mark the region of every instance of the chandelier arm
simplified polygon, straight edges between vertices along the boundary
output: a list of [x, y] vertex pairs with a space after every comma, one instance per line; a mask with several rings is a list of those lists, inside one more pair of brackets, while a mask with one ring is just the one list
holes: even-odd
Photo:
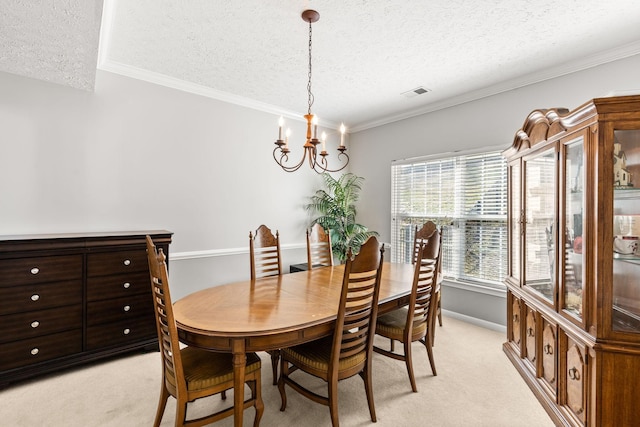
[[[294, 172], [298, 170], [304, 163], [306, 157], [306, 153], [307, 149], [304, 150], [303, 155], [300, 161], [296, 165], [288, 166], [285, 163], [289, 161], [288, 152], [282, 151], [282, 148], [277, 146], [278, 147], [274, 148], [273, 155], [275, 161], [284, 171], [289, 172]], [[281, 154], [279, 160], [277, 157], [275, 152], [279, 149], [281, 150]]]
[[332, 173], [341, 171], [342, 170], [347, 166], [349, 162], [349, 155], [343, 152], [338, 155], [338, 159], [339, 158], [343, 156], [346, 157], [346, 161], [344, 165], [343, 164], [340, 168], [334, 169], [329, 169], [328, 166], [329, 166], [327, 161], [324, 155], [321, 161], [321, 162], [317, 164], [320, 169], [319, 171], [316, 167], [312, 168], [318, 173], [328, 172]]

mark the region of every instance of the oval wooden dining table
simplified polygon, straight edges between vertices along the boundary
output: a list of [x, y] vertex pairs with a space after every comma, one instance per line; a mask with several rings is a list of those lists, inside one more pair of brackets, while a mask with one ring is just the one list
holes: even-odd
[[[243, 425], [244, 378], [245, 380], [246, 352], [271, 350], [293, 346], [332, 334], [337, 314], [344, 269], [344, 264], [331, 267], [316, 268], [307, 271], [243, 281], [207, 288], [188, 295], [174, 303], [174, 313], [180, 339], [185, 344], [213, 351], [233, 353], [234, 383], [234, 426], [239, 427]], [[408, 304], [414, 271], [411, 264], [383, 263], [379, 301], [379, 315]]]

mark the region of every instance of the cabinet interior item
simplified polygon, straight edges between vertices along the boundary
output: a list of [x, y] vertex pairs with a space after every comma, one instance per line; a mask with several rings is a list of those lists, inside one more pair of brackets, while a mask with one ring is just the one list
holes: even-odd
[[571, 111], [564, 109], [535, 110], [527, 117], [521, 130], [516, 133], [512, 146], [504, 152], [508, 165], [508, 274], [505, 280], [507, 291], [507, 340], [502, 348], [556, 424], [571, 426], [635, 425], [640, 418], [640, 410], [635, 391], [640, 364], [640, 185], [640, 95], [594, 99]]
[[0, 337], [0, 387], [16, 381], [133, 350], [157, 349], [157, 339], [146, 251], [145, 235], [149, 234], [168, 256], [172, 233], [162, 230], [113, 233], [85, 233], [0, 236], [0, 319], [4, 332]]

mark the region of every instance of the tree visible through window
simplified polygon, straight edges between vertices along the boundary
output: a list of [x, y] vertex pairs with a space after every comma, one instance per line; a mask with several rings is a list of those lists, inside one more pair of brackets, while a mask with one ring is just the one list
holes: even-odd
[[397, 262], [410, 262], [415, 226], [421, 227], [426, 220], [432, 220], [443, 227], [443, 276], [457, 280], [501, 286], [507, 270], [507, 193], [506, 162], [500, 152], [490, 152], [435, 159], [415, 159], [393, 162], [392, 170], [392, 261]]

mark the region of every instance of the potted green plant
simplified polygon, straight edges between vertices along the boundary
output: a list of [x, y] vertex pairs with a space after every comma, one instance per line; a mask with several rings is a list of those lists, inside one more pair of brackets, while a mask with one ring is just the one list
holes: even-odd
[[362, 244], [371, 236], [380, 236], [376, 231], [370, 231], [363, 225], [356, 222], [356, 205], [364, 178], [350, 173], [343, 174], [337, 180], [327, 173], [322, 174], [326, 189], [317, 190], [311, 198], [311, 202], [305, 206], [307, 210], [321, 215], [312, 221], [311, 226], [317, 223], [330, 232], [334, 256], [339, 263], [345, 262], [349, 248], [354, 253], [358, 252]]

